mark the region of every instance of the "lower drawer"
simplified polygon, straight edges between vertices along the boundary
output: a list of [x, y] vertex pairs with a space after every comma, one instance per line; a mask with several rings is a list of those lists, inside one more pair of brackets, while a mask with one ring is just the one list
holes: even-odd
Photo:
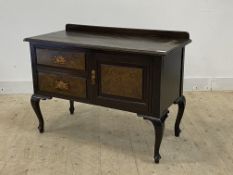
[[85, 98], [87, 97], [87, 95], [86, 79], [81, 77], [70, 76], [68, 75], [56, 73], [45, 73], [39, 72], [38, 77], [38, 87], [40, 91], [58, 94], [68, 96], [78, 97]]

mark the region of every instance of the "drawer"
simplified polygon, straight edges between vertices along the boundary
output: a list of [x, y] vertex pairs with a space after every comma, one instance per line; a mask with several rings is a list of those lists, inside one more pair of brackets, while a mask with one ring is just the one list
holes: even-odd
[[64, 68], [73, 69], [81, 71], [85, 71], [85, 53], [80, 51], [65, 51], [61, 50], [43, 49], [37, 48], [36, 50], [37, 60], [37, 64], [45, 65], [50, 66]]
[[87, 93], [86, 80], [85, 78], [72, 76], [61, 74], [45, 73], [39, 72], [38, 77], [38, 86], [40, 91], [58, 94], [66, 96], [71, 96], [85, 98], [87, 97]]

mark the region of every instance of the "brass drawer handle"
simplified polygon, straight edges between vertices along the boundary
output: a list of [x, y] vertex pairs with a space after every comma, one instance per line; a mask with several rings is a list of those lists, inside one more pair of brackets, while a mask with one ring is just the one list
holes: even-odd
[[66, 59], [62, 56], [54, 56], [53, 59], [54, 64], [58, 64], [62, 65], [66, 64]]
[[70, 86], [69, 87], [69, 83], [67, 83], [61, 80], [56, 80], [55, 85], [55, 89], [62, 90], [69, 90]]
[[94, 85], [95, 85], [96, 79], [96, 74], [95, 70], [92, 70], [91, 73], [91, 84]]

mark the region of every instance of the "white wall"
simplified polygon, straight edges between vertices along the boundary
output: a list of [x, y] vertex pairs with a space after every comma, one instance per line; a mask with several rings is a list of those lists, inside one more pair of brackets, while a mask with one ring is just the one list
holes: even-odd
[[31, 70], [28, 43], [23, 43], [23, 38], [58, 30], [63, 30], [66, 23], [72, 23], [124, 27], [177, 30], [185, 30], [190, 32], [193, 41], [186, 49], [185, 76], [185, 89], [190, 90], [196, 86], [198, 90], [209, 89], [220, 89], [233, 90], [233, 0], [145, 0], [61, 0], [42, 0], [38, 1], [28, 0], [0, 0], [0, 86], [3, 92], [26, 92], [31, 90]]

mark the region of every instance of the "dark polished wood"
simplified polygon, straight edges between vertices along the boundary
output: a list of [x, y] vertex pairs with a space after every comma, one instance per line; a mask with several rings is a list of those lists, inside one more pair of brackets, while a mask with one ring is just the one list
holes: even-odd
[[75, 51], [77, 52], [72, 51], [68, 51], [49, 49], [45, 49], [37, 48], [36, 51], [37, 59], [37, 63], [43, 65], [58, 67], [72, 69], [83, 71], [85, 71], [85, 53], [83, 52]]
[[68, 24], [65, 31], [54, 32], [47, 34], [24, 39], [27, 41], [37, 43], [50, 43], [52, 42], [56, 44], [62, 43], [84, 48], [105, 50], [112, 51], [119, 51], [130, 52], [132, 53], [165, 55], [169, 52], [176, 48], [183, 47], [192, 41], [189, 39], [189, 35], [187, 32], [169, 31], [154, 30], [132, 29], [117, 28], [105, 27], [76, 25]]
[[38, 72], [38, 82], [39, 90], [42, 91], [55, 93], [65, 95], [79, 97], [86, 98], [87, 91], [86, 82], [87, 80], [84, 78], [72, 76], [68, 76], [63, 74], [49, 73]]
[[74, 109], [75, 111], [74, 104], [74, 100], [70, 100], [69, 103], [70, 101], [70, 109], [69, 107], [70, 114], [74, 114]]
[[154, 159], [157, 164], [161, 157], [159, 151], [163, 136], [165, 121], [168, 115], [168, 109], [173, 103], [178, 104], [179, 108], [175, 125], [175, 135], [179, 136], [180, 130], [179, 126], [185, 109], [185, 99], [183, 93], [184, 55], [185, 45], [191, 42], [188, 32], [155, 30], [133, 29], [119, 28], [66, 24], [66, 30], [24, 39], [30, 42], [31, 59], [34, 94], [31, 99], [31, 103], [39, 121], [39, 131], [44, 132], [44, 123], [39, 104], [41, 99], [56, 97], [69, 100], [70, 104], [69, 111], [73, 114], [75, 101], [118, 109], [136, 113], [140, 116], [151, 121], [155, 131]]
[[66, 31], [73, 32], [79, 31], [82, 32], [95, 33], [117, 35], [130, 36], [134, 36], [139, 37], [137, 36], [150, 37], [148, 38], [155, 37], [159, 37], [175, 39], [185, 39], [189, 40], [189, 34], [188, 32], [180, 31], [174, 31], [156, 30], [143, 29], [129, 28], [122, 28], [112, 27], [94, 26], [81, 25], [71, 24], [67, 24], [66, 27]]
[[161, 158], [161, 156], [159, 152], [161, 143], [162, 141], [164, 130], [165, 125], [165, 121], [168, 116], [169, 111], [167, 110], [159, 119], [155, 119], [150, 117], [146, 117], [145, 115], [144, 119], [151, 121], [152, 125], [153, 124], [155, 135], [154, 153], [154, 161], [155, 163], [159, 163], [159, 162]]
[[179, 97], [175, 102], [175, 104], [178, 104], [178, 111], [176, 120], [175, 125], [175, 136], [178, 137], [179, 137], [181, 131], [180, 127], [180, 123], [183, 116], [184, 110], [185, 110], [186, 100], [184, 96], [183, 95]]
[[51, 98], [43, 96], [38, 96], [34, 94], [34, 95], [31, 96], [31, 104], [34, 111], [35, 112], [39, 122], [38, 129], [40, 133], [43, 133], [44, 131], [44, 120], [41, 112], [40, 105], [40, 100], [42, 100], [51, 99]]

